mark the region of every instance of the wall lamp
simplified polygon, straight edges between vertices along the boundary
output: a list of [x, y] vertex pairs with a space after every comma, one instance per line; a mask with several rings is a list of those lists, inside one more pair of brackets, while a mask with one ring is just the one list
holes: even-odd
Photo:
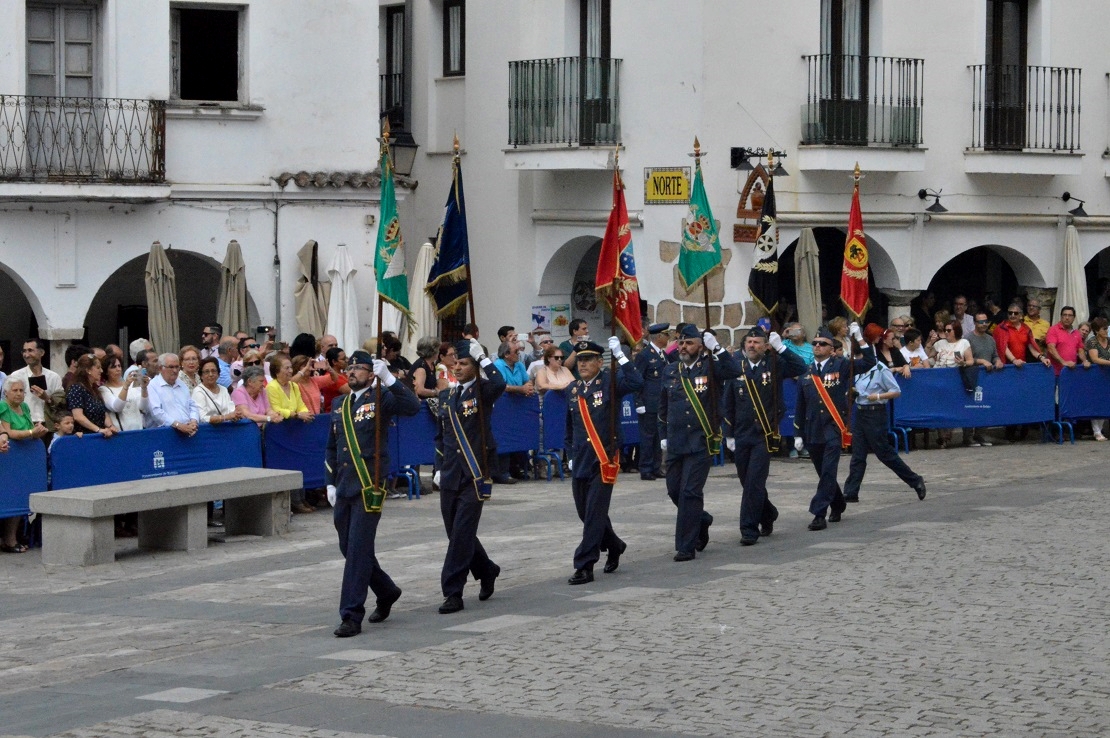
[[939, 201], [942, 190], [934, 191], [930, 189], [920, 189], [917, 194], [920, 200], [924, 200], [928, 197], [934, 197], [934, 203], [926, 208], [927, 212], [936, 214], [948, 212], [947, 208], [941, 205]]
[[777, 160], [770, 172], [771, 176], [778, 177], [790, 176], [782, 164], [782, 159], [786, 158], [786, 152], [773, 149], [738, 147], [730, 147], [730, 164], [731, 168], [743, 171], [751, 171], [755, 169], [749, 159], [753, 158], [762, 159], [767, 156], [772, 160]]
[[1069, 192], [1065, 191], [1063, 194], [1061, 199], [1066, 203], [1073, 200], [1079, 203], [1079, 205], [1068, 212], [1070, 214], [1077, 217], [1089, 217], [1083, 207], [1086, 201], [1073, 197]]

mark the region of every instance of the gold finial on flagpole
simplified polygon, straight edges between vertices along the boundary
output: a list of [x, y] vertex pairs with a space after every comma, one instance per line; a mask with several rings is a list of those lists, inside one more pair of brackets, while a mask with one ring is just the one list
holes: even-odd
[[858, 160], [855, 165], [852, 177], [854, 182], [855, 187], [858, 188], [860, 182], [864, 175], [862, 175], [860, 166]]

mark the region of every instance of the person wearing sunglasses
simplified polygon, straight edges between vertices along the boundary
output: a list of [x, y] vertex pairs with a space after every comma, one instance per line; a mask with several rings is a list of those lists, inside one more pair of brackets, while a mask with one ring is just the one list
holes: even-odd
[[848, 422], [848, 390], [852, 375], [867, 372], [876, 364], [874, 349], [866, 343], [859, 324], [852, 321], [847, 332], [860, 345], [860, 354], [851, 360], [835, 355], [836, 340], [831, 332], [821, 328], [813, 342], [814, 358], [807, 374], [799, 378], [795, 420], [795, 448], [800, 451], [804, 444], [819, 478], [818, 485], [808, 510], [814, 517], [808, 527], [811, 532], [827, 529], [827, 522], [839, 522], [846, 507], [845, 497], [836, 477], [842, 448], [850, 440], [844, 430]]
[[1031, 329], [1023, 320], [1023, 314], [1020, 304], [1015, 302], [1007, 307], [1007, 320], [997, 325], [994, 334], [998, 355], [1004, 364], [1012, 364], [1020, 369], [1030, 358], [1048, 365], [1049, 358], [1041, 352]]
[[572, 372], [564, 366], [566, 356], [562, 349], [552, 343], [545, 348], [543, 355], [543, 366], [536, 372], [535, 379], [536, 386], [542, 397], [548, 390], [563, 390], [575, 380]]

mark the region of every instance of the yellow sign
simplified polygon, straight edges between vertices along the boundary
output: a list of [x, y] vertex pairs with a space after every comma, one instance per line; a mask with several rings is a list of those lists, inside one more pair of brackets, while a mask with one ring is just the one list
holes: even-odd
[[645, 179], [644, 200], [645, 204], [688, 204], [690, 195], [690, 184], [691, 172], [690, 167], [661, 167], [657, 168], [645, 168]]

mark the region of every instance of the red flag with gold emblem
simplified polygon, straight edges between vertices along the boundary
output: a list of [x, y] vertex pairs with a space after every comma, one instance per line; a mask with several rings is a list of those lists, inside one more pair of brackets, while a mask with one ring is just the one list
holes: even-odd
[[613, 205], [602, 242], [595, 282], [597, 297], [608, 304], [615, 326], [619, 327], [631, 345], [638, 343], [643, 337], [643, 329], [640, 314], [640, 300], [630, 228], [623, 188], [619, 170], [615, 170], [613, 184]]
[[860, 321], [870, 307], [868, 254], [859, 199], [859, 188], [857, 183], [854, 190], [849, 217], [848, 230], [844, 254], [841, 284], [841, 301], [854, 321]]

